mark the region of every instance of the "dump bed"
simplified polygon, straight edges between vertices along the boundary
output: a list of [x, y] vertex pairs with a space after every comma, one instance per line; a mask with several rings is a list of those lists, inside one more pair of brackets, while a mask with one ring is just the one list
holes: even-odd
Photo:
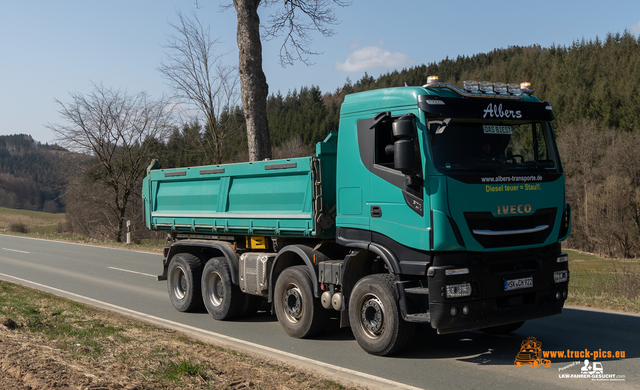
[[147, 227], [154, 230], [180, 233], [209, 234], [283, 236], [331, 238], [335, 233], [332, 215], [335, 211], [335, 173], [336, 149], [335, 138], [330, 137], [317, 145], [317, 156], [234, 164], [167, 169], [161, 169], [155, 160], [147, 169], [147, 175], [143, 182], [144, 217]]

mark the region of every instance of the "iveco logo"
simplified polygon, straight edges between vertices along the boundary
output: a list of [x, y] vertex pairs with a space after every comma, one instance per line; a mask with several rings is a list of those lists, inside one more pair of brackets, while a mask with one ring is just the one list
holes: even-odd
[[530, 214], [532, 210], [532, 206], [529, 204], [514, 204], [510, 205], [497, 205], [497, 215], [509, 215], [526, 214]]

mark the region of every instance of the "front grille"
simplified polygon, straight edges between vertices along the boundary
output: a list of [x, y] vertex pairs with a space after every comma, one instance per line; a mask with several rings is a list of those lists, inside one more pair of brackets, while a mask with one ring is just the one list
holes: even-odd
[[[545, 209], [540, 209], [531, 215], [507, 217], [495, 217], [489, 212], [470, 212], [464, 213], [467, 224], [473, 237], [485, 248], [509, 247], [518, 246], [540, 244], [545, 241], [553, 229], [557, 211], [557, 208], [549, 208]], [[474, 234], [474, 230], [508, 231], [515, 230], [531, 229], [543, 225], [549, 225], [547, 229], [537, 232], [521, 234], [510, 234], [490, 236], [486, 235]]]
[[542, 253], [537, 249], [528, 249], [524, 250], [486, 253], [477, 252], [469, 256], [470, 264], [477, 266], [486, 267], [491, 276], [506, 276], [526, 272], [535, 272], [541, 269], [542, 265], [541, 260], [546, 254], [546, 252]]

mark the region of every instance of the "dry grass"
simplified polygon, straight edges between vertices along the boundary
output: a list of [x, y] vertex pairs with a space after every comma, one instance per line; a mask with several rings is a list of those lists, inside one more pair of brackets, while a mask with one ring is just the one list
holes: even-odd
[[62, 298], [9, 283], [0, 281], [0, 388], [20, 389], [24, 388], [145, 389], [346, 389], [342, 385], [317, 375], [266, 359], [203, 343], [181, 335], [176, 332], [150, 325], [114, 313], [88, 307]]
[[25, 226], [30, 231], [34, 228], [40, 228], [50, 226], [57, 228], [58, 224], [65, 221], [65, 213], [48, 213], [39, 211], [25, 210], [19, 210], [0, 207], [0, 231], [8, 231], [11, 226], [20, 224]]

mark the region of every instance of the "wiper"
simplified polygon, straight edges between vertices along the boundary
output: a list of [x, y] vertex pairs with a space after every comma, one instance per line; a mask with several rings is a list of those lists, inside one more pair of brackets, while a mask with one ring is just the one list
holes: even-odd
[[451, 167], [453, 168], [440, 167], [440, 169], [444, 172], [471, 172], [492, 173], [496, 174], [498, 173], [494, 170], [489, 168], [467, 167]]
[[539, 162], [538, 160], [536, 167], [541, 168], [555, 168], [555, 164], [554, 161], [548, 160], [540, 160]]
[[505, 167], [508, 170], [520, 170], [541, 171], [545, 171], [550, 168], [555, 168], [555, 164], [551, 163], [546, 163], [540, 164], [532, 162], [527, 163], [513, 164], [506, 164]]

